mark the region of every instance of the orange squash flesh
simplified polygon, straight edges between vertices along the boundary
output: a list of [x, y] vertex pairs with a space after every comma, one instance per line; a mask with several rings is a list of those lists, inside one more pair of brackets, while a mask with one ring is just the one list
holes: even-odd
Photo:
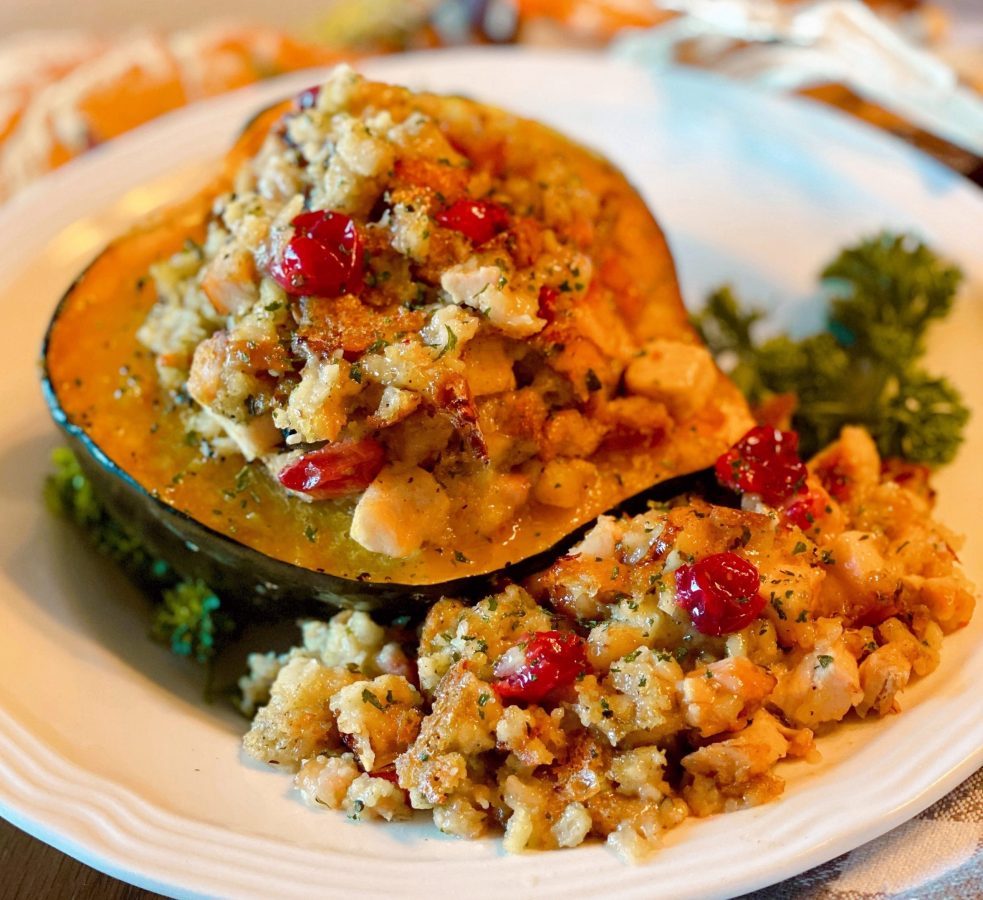
[[[363, 549], [348, 536], [354, 499], [308, 503], [285, 494], [257, 463], [248, 467], [240, 457], [204, 459], [187, 440], [179, 412], [158, 386], [152, 353], [137, 342], [136, 333], [156, 299], [153, 284], [145, 277], [149, 266], [179, 250], [187, 240], [201, 241], [213, 199], [230, 186], [232, 174], [257, 148], [287, 106], [281, 104], [251, 121], [228, 157], [223, 174], [201, 194], [151, 220], [111, 244], [76, 281], [60, 304], [48, 332], [44, 354], [46, 389], [53, 414], [86, 457], [87, 468], [115, 496], [125, 515], [136, 516], [150, 546], [194, 544], [184, 568], [221, 580], [219, 558], [233, 561], [242, 584], [268, 582], [271, 596], [304, 594], [334, 603], [370, 605], [404, 595], [432, 596], [485, 582], [483, 578], [548, 551], [598, 515], [658, 483], [706, 467], [751, 424], [740, 392], [721, 373], [713, 401], [654, 448], [602, 449], [592, 459], [601, 475], [575, 510], [529, 502], [507, 533], [491, 540], [462, 524], [448, 546], [427, 547], [407, 559], [388, 558]], [[622, 292], [624, 318], [640, 337], [677, 336], [688, 327], [667, 245], [655, 221], [635, 191], [609, 163], [540, 125], [512, 119], [532, 143], [562, 142], [564, 152], [588, 184], [601, 181], [620, 203], [610, 252], [594, 276]]]

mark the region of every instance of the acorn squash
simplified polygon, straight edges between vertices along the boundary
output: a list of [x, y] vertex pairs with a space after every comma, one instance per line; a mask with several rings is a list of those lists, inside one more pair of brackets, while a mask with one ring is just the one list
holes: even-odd
[[[261, 113], [247, 125], [214, 183], [198, 195], [151, 218], [109, 245], [70, 287], [54, 314], [43, 348], [44, 390], [51, 411], [107, 507], [185, 575], [203, 578], [218, 591], [292, 610], [295, 600], [370, 608], [483, 590], [496, 577], [515, 574], [559, 551], [598, 515], [659, 484], [706, 467], [752, 424], [738, 390], [719, 371], [708, 400], [682, 421], [649, 441], [606, 441], [590, 458], [598, 477], [574, 507], [529, 501], [493, 539], [469, 529], [466, 517], [451, 522], [445, 539], [404, 557], [384, 556], [361, 547], [349, 534], [355, 500], [349, 497], [311, 502], [284, 491], [262, 466], [233, 453], [204, 458], [183, 424], [181, 402], [159, 385], [154, 356], [136, 337], [157, 297], [147, 269], [191, 242], [202, 243], [216, 198], [232, 190], [239, 167], [256, 155], [292, 105], [288, 102]], [[603, 187], [607, 242], [595, 253], [594, 278], [638, 343], [669, 334], [696, 343], [682, 304], [669, 250], [654, 218], [623, 176], [603, 159], [545, 127], [463, 99], [420, 96], [420, 104], [432, 111], [450, 105], [442, 123], [478, 116], [484, 131], [510, 132], [531, 153], [556, 152], [587, 187]]]

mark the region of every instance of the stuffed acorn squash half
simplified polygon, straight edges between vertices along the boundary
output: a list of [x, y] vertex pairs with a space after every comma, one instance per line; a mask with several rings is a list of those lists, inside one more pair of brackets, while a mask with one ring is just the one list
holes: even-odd
[[44, 348], [45, 386], [50, 406], [108, 507], [186, 575], [204, 578], [217, 589], [281, 602], [312, 599], [364, 607], [482, 589], [492, 577], [552, 550], [601, 513], [660, 482], [707, 467], [752, 424], [741, 395], [714, 364], [687, 322], [667, 244], [643, 201], [611, 163], [541, 125], [460, 97], [441, 97], [368, 81], [342, 67], [322, 86], [263, 113], [247, 126], [215, 182], [195, 198], [152, 219], [110, 245], [73, 284], [53, 318]]

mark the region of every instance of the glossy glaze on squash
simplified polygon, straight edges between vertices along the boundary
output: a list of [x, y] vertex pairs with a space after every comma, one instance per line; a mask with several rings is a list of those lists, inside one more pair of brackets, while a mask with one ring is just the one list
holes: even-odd
[[[435, 596], [455, 581], [493, 573], [550, 549], [597, 515], [658, 482], [706, 467], [746, 429], [750, 421], [743, 399], [722, 373], [711, 402], [656, 446], [600, 449], [591, 459], [600, 475], [576, 509], [566, 509], [529, 502], [508, 533], [491, 540], [461, 528], [448, 546], [428, 547], [405, 559], [389, 558], [364, 550], [348, 536], [353, 499], [307, 502], [285, 494], [258, 464], [247, 466], [238, 456], [204, 459], [188, 440], [178, 411], [158, 387], [152, 354], [137, 342], [136, 332], [156, 298], [147, 267], [177, 251], [189, 240], [201, 241], [213, 199], [228, 189], [235, 169], [260, 146], [268, 130], [284, 112], [285, 105], [263, 113], [248, 126], [227, 161], [224, 175], [196, 198], [161, 215], [113, 243], [78, 279], [60, 305], [47, 336], [45, 362], [49, 402], [57, 419], [113, 479], [124, 484], [129, 509], [144, 505], [148, 523], [179, 536], [192, 524], [194, 551], [209, 557], [231, 555], [237, 566], [254, 564], [254, 573], [239, 572], [244, 582], [264, 578], [270, 565], [279, 576], [272, 592], [291, 579], [290, 566], [306, 570], [293, 588], [340, 603], [348, 595], [370, 596], [369, 585], [408, 585]], [[506, 117], [522, 140], [561, 152], [589, 186], [602, 188], [616, 199], [617, 214], [608, 255], [595, 275], [618, 294], [621, 315], [640, 339], [690, 332], [669, 253], [658, 226], [635, 191], [609, 163], [544, 127], [478, 106], [483, 117]], [[474, 104], [457, 98], [440, 98], [452, 106], [450, 116], [474, 115]]]

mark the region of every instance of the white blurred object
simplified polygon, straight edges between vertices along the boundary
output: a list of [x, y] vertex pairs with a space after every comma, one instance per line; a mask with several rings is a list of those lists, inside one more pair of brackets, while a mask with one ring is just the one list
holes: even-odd
[[658, 6], [682, 13], [681, 17], [650, 31], [636, 33], [617, 42], [614, 52], [653, 67], [673, 64], [679, 46], [695, 39], [748, 42], [748, 46], [722, 55], [715, 61], [714, 70], [770, 88], [784, 91], [833, 82], [845, 84], [860, 95], [896, 113], [920, 127], [978, 155], [983, 155], [983, 99], [961, 85], [951, 66], [914, 45], [858, 0], [820, 0], [812, 3], [791, 5], [769, 0], [660, 0]]

